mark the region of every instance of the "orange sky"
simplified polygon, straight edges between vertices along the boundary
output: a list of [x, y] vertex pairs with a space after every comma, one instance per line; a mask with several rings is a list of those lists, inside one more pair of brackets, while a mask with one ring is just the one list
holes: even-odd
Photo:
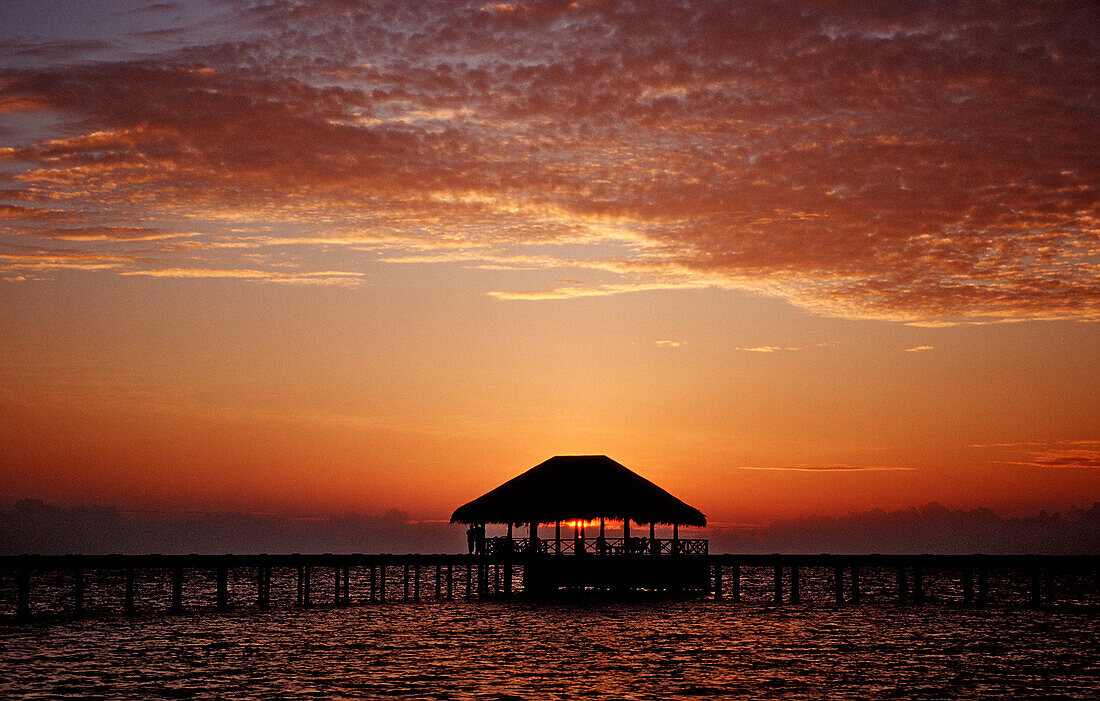
[[862, 9], [647, 1], [633, 2], [216, 4], [5, 2], [0, 16], [0, 494], [73, 504], [314, 514], [405, 509], [419, 519], [447, 518], [454, 507], [556, 453], [604, 453], [652, 479], [723, 524], [937, 502], [1016, 513], [1088, 505], [1100, 498], [1100, 200], [1098, 11], [1094, 4], [931, 10], [919, 3]]

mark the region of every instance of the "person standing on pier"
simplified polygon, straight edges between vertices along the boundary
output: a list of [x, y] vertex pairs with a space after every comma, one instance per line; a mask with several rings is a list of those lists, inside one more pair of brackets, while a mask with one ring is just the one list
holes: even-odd
[[477, 543], [477, 526], [472, 524], [466, 531], [468, 550], [469, 555], [475, 553], [475, 547]]

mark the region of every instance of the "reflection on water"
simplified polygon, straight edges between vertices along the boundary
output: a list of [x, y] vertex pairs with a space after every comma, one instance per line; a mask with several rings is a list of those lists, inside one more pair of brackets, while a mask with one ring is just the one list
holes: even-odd
[[961, 698], [1032, 697], [1095, 698], [1099, 644], [1095, 614], [1088, 611], [1033, 611], [1006, 607], [984, 611], [939, 605], [919, 607], [872, 605], [846, 607], [737, 605], [707, 601], [538, 605], [526, 603], [423, 602], [416, 604], [305, 610], [289, 608], [270, 611], [102, 617], [44, 625], [0, 627], [0, 697], [27, 698], [101, 696], [113, 698], [166, 698], [405, 697], [442, 699], [577, 698], [662, 699], [696, 697], [769, 698]]

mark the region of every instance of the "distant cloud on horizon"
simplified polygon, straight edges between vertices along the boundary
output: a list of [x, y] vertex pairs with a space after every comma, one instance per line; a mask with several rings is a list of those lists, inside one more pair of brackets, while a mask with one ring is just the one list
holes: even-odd
[[1001, 464], [1048, 469], [1100, 469], [1100, 440], [1070, 440], [1068, 441], [1034, 441], [982, 444], [974, 444], [968, 447], [979, 449], [991, 450], [996, 453], [994, 461]]
[[865, 466], [842, 464], [834, 464], [830, 465], [804, 465], [782, 466], [738, 466], [734, 469], [745, 470], [780, 471], [825, 472], [884, 471], [913, 471], [917, 468], [901, 466]]
[[764, 346], [756, 346], [754, 347], [737, 347], [733, 350], [748, 352], [761, 353], [791, 352], [803, 350], [799, 347]]

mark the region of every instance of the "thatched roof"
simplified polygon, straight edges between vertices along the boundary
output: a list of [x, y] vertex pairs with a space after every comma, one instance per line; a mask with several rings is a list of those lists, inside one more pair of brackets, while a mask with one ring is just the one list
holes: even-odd
[[706, 517], [702, 513], [607, 456], [555, 456], [457, 509], [451, 517], [451, 522], [472, 523], [549, 523], [576, 519], [593, 520], [601, 517], [616, 520], [630, 519], [639, 524], [651, 523], [706, 526]]

